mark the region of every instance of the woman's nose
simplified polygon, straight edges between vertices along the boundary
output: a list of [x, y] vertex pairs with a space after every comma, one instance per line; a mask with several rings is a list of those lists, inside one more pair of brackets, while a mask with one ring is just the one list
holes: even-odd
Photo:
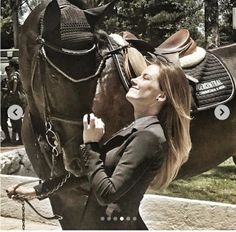
[[134, 86], [135, 85], [134, 78], [132, 78], [131, 81], [131, 85]]
[[133, 85], [137, 85], [137, 81], [138, 77], [134, 78], [131, 79], [131, 84]]

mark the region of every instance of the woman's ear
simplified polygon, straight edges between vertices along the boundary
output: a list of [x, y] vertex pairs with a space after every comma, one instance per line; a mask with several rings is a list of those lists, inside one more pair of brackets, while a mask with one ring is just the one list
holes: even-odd
[[163, 92], [159, 94], [158, 95], [156, 98], [157, 101], [164, 102], [166, 99], [166, 94]]

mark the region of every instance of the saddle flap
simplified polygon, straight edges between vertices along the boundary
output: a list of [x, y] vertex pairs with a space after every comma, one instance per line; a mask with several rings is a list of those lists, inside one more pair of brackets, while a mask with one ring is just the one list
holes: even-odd
[[235, 91], [233, 79], [227, 68], [223, 62], [219, 58], [213, 54], [208, 51], [204, 60], [196, 66], [188, 68], [184, 68], [184, 71], [187, 77], [192, 77], [196, 79], [195, 83], [191, 82], [193, 90], [193, 98], [194, 98], [197, 110], [203, 110], [211, 108], [216, 106], [220, 104], [223, 104], [230, 100], [233, 96]]

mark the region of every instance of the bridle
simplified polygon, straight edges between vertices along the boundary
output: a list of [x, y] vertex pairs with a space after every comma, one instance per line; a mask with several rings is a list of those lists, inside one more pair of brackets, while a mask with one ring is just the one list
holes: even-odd
[[[106, 60], [120, 53], [126, 49], [129, 46], [127, 45], [114, 48], [109, 47], [109, 51], [103, 55], [99, 54], [100, 58], [101, 59], [96, 71], [96, 72], [89, 76], [77, 79], [68, 75], [62, 70], [52, 62], [52, 61], [47, 55], [45, 48], [46, 47], [61, 54], [65, 54], [75, 56], [81, 56], [89, 55], [90, 53], [95, 51], [99, 53], [99, 48], [98, 44], [94, 43], [91, 48], [86, 49], [82, 50], [71, 50], [57, 47], [44, 40], [41, 35], [35, 40], [40, 44], [39, 48], [36, 52], [37, 55], [34, 56], [32, 73], [31, 82], [32, 89], [34, 92], [34, 83], [35, 73], [36, 69], [40, 62], [45, 62], [49, 68], [55, 71], [62, 76], [62, 77], [75, 84], [86, 82], [100, 77], [102, 72], [106, 65]], [[64, 123], [80, 126], [82, 126], [82, 117], [78, 119], [73, 119], [53, 113], [51, 109], [50, 104], [48, 93], [46, 85], [46, 75], [40, 75], [41, 77], [42, 88], [44, 103], [44, 114], [45, 136], [47, 141], [51, 148], [52, 156], [52, 164], [51, 177], [53, 178], [54, 161], [57, 156], [62, 153], [62, 147], [59, 135], [54, 129], [54, 122], [57, 121]]]
[[[82, 56], [87, 55], [94, 51], [94, 50], [99, 51], [98, 45], [94, 43], [92, 47], [86, 50], [77, 50], [61, 49], [57, 47], [50, 44], [43, 39], [38, 37], [37, 40], [40, 44], [40, 46], [37, 52], [36, 60], [33, 61], [34, 65], [31, 80], [32, 80], [31, 85], [34, 92], [34, 80], [37, 63], [40, 59], [40, 58], [47, 63], [48, 66], [58, 73], [64, 78], [73, 83], [77, 84], [89, 81], [100, 77], [102, 72], [106, 65], [106, 60], [125, 50], [129, 45], [121, 46], [117, 48], [113, 48], [109, 47], [109, 51], [103, 55], [99, 55], [101, 59], [99, 64], [95, 73], [86, 77], [81, 78], [77, 79], [73, 77], [68, 75], [62, 70], [52, 62], [52, 60], [48, 57], [46, 53], [45, 48], [46, 47], [50, 48], [62, 54], [72, 55], [77, 56]], [[45, 76], [43, 74], [42, 81], [42, 85], [44, 98], [45, 108], [44, 116], [45, 122], [55, 121], [59, 121], [70, 124], [82, 126], [82, 119], [77, 120], [69, 119], [68, 118], [53, 114], [52, 115], [49, 102], [49, 98], [47, 92], [45, 80]], [[127, 87], [126, 90], [127, 92]]]

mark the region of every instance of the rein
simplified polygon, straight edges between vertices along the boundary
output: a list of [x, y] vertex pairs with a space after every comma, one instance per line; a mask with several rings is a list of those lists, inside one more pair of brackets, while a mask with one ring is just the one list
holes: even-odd
[[[62, 216], [55, 214], [52, 216], [45, 216], [41, 213], [35, 209], [35, 208], [29, 201], [29, 200], [22, 196], [18, 194], [14, 194], [10, 197], [13, 199], [20, 201], [22, 205], [22, 230], [25, 230], [25, 201], [33, 210], [33, 211], [41, 217], [48, 220], [62, 220], [63, 218]], [[46, 194], [42, 195], [39, 196], [41, 197], [46, 197], [54, 193], [55, 192], [66, 183], [67, 179], [69, 179], [70, 175], [70, 173], [68, 173], [62, 181], [62, 182], [58, 184], [55, 188]], [[38, 179], [36, 180], [32, 180], [21, 183], [15, 186], [13, 192], [15, 193], [17, 189], [19, 187], [27, 184], [37, 182], [42, 180]]]

